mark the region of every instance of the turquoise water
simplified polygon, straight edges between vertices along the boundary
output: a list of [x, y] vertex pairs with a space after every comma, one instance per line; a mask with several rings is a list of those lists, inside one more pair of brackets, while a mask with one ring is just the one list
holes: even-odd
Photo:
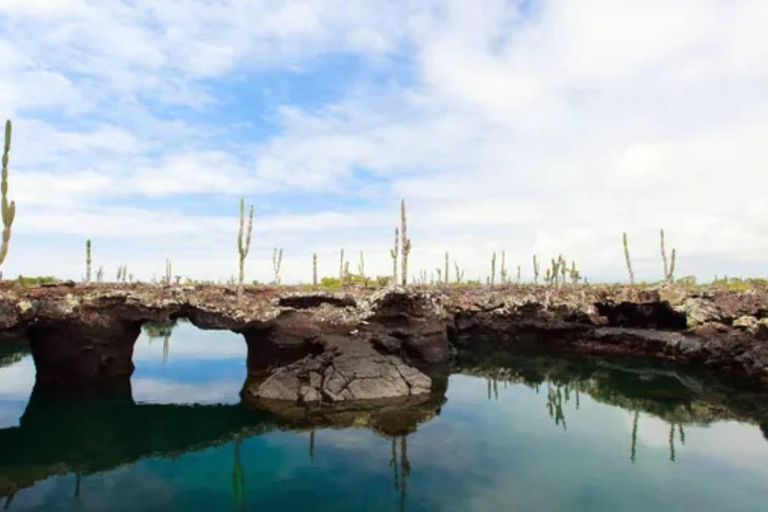
[[710, 376], [686, 373], [672, 367], [615, 361], [538, 358], [468, 362], [448, 378], [447, 389], [424, 403], [394, 406], [404, 422], [374, 422], [371, 410], [298, 419], [240, 405], [239, 392], [246, 375], [245, 344], [240, 336], [226, 332], [204, 332], [182, 322], [167, 336], [139, 338], [135, 351], [136, 370], [129, 389], [106, 396], [60, 396], [34, 386], [34, 364], [24, 348], [0, 356], [0, 505], [10, 510], [261, 510], [386, 511], [614, 510], [744, 511], [768, 509], [768, 442], [759, 425], [768, 419], [766, 397], [725, 385]]

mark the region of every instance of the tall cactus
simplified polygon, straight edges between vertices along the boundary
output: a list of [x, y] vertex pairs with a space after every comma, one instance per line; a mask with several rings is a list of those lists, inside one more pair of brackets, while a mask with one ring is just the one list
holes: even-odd
[[6, 120], [5, 131], [4, 148], [2, 160], [2, 180], [0, 184], [0, 189], [2, 193], [2, 220], [4, 226], [2, 236], [2, 244], [0, 247], [0, 267], [5, 260], [8, 252], [11, 233], [11, 227], [14, 221], [16, 208], [15, 201], [8, 202], [7, 194], [8, 192], [8, 167], [12, 133], [12, 124], [10, 120]]
[[164, 277], [165, 283], [165, 284], [170, 286], [172, 283], [172, 264], [169, 258], [166, 258], [165, 279]]
[[89, 238], [86, 242], [86, 267], [85, 282], [90, 284], [91, 279], [92, 247], [92, 243]]
[[313, 253], [312, 261], [313, 271], [313, 287], [317, 287], [318, 283], [317, 274], [317, 253]]
[[662, 260], [663, 260], [664, 280], [669, 283], [670, 283], [674, 280], [674, 276], [676, 253], [675, 249], [672, 250], [671, 257], [671, 266], [668, 262], [666, 253], [665, 242], [665, 234], [663, 228], [660, 232], [660, 245]]
[[507, 272], [505, 255], [505, 251], [502, 251], [501, 261], [500, 274], [501, 284], [504, 285], [508, 284], [508, 277]]
[[457, 262], [454, 262], [456, 283], [461, 283], [464, 277], [464, 273], [465, 273], [464, 269], [460, 268]]
[[281, 284], [281, 269], [283, 253], [283, 249], [273, 248], [273, 262], [274, 280], [274, 284], [278, 286]]
[[390, 255], [393, 261], [393, 268], [392, 281], [393, 285], [396, 285], [398, 281], [397, 278], [397, 268], [399, 249], [399, 228], [396, 228], [395, 231], [394, 244], [394, 248], [390, 250]]
[[445, 283], [447, 286], [450, 282], [449, 273], [449, 254], [446, 250], [445, 255], [444, 263], [445, 273]]
[[401, 246], [402, 256], [402, 285], [407, 286], [408, 264], [408, 259], [411, 249], [411, 241], [407, 236], [407, 222], [405, 201], [401, 199], [401, 238], [402, 242]]
[[634, 285], [634, 275], [632, 267], [631, 262], [628, 244], [628, 239], [627, 234], [625, 231], [622, 236], [624, 252], [626, 264], [629, 275], [630, 280], [630, 284]]
[[365, 275], [365, 270], [364, 253], [361, 249], [360, 254], [358, 266], [358, 273], [360, 278], [363, 282], [363, 286], [367, 286], [367, 279]]
[[536, 255], [534, 253], [533, 258], [533, 264], [534, 280], [534, 284], [538, 284], [538, 281], [540, 269], [538, 260]]
[[674, 277], [676, 261], [676, 249], [673, 249], [671, 254], [671, 258], [670, 263], [669, 272], [667, 276], [667, 281], [670, 283], [674, 282]]
[[340, 284], [343, 284], [345, 275], [344, 273], [345, 271], [344, 249], [342, 248], [340, 251], [339, 277], [339, 279]]
[[496, 269], [496, 253], [494, 252], [492, 256], [491, 263], [491, 272], [489, 282], [490, 286], [494, 285]]
[[247, 233], [244, 233], [245, 207], [245, 201], [241, 197], [239, 205], [239, 221], [238, 242], [239, 264], [239, 272], [238, 283], [241, 288], [244, 281], [244, 268], [245, 260], [249, 252], [252, 234], [252, 230], [254, 210], [254, 206], [252, 204], [249, 209], [249, 217], [247, 229]]

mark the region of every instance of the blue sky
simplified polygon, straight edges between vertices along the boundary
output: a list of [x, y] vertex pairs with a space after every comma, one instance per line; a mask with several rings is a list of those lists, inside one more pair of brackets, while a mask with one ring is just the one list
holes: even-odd
[[432, 1], [314, 0], [310, 1], [186, 0], [163, 1], [3, 0], [0, 4], [0, 116], [15, 120], [9, 192], [19, 208], [5, 274], [51, 274], [78, 279], [84, 272], [84, 239], [94, 239], [94, 260], [110, 277], [122, 262], [141, 280], [163, 272], [166, 256], [174, 262], [174, 274], [223, 280], [236, 273], [237, 202], [240, 196], [256, 206], [254, 247], [246, 265], [248, 279], [270, 280], [272, 246], [285, 248], [283, 276], [289, 283], [310, 280], [312, 251], [319, 253], [321, 274], [336, 274], [339, 248], [344, 248], [354, 270], [359, 250], [365, 250], [367, 273], [386, 274], [400, 197], [408, 200], [414, 269], [433, 271], [447, 250], [472, 279], [487, 276], [491, 253], [505, 250], [509, 264], [529, 279], [532, 253], [545, 260], [560, 253], [576, 261], [591, 281], [625, 279], [620, 233], [628, 231], [638, 279], [656, 280], [661, 274], [657, 230], [665, 227], [669, 245], [677, 248], [679, 275], [765, 275], [768, 234], [767, 174], [768, 84], [768, 7], [764, 1], [701, 0], [621, 2], [607, 0], [519, 1]]

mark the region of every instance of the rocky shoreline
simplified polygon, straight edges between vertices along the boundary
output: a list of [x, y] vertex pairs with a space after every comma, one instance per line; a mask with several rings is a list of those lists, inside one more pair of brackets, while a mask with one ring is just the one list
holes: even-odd
[[758, 289], [740, 292], [684, 287], [576, 286], [555, 290], [542, 286], [350, 288], [331, 293], [297, 288], [246, 287], [240, 295], [232, 286], [77, 285], [71, 284], [25, 288], [6, 286], [0, 289], [0, 330], [25, 329], [29, 337], [40, 383], [100, 385], [106, 381], [129, 378], [133, 370], [132, 350], [143, 323], [186, 318], [202, 329], [228, 329], [242, 334], [247, 345], [250, 377], [243, 391], [245, 400], [303, 403], [337, 403], [428, 394], [435, 387], [434, 380], [464, 354], [486, 351], [640, 356], [703, 366], [761, 388], [768, 388], [768, 291]]

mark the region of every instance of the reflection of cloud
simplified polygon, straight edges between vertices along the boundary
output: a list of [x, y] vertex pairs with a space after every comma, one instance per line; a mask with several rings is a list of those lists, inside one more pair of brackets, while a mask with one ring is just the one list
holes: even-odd
[[2, 400], [0, 403], [0, 429], [17, 426], [19, 425], [19, 421], [25, 410], [26, 406], [26, 401], [8, 401]]
[[[240, 335], [227, 330], [217, 330], [205, 331], [188, 324], [181, 323], [174, 328], [169, 340], [170, 359], [220, 359], [236, 357], [241, 357], [245, 360], [247, 353], [247, 349], [244, 338]], [[151, 339], [143, 332], [135, 344], [133, 358], [134, 362], [145, 360], [157, 361], [163, 359], [163, 339]]]
[[0, 369], [0, 380], [3, 384], [0, 387], [0, 400], [28, 400], [35, 382], [36, 371], [33, 360], [31, 356], [27, 356], [20, 361], [4, 368]]
[[[684, 425], [685, 445], [680, 442], [677, 426], [675, 432], [675, 447], [678, 458], [694, 455], [705, 456], [738, 468], [746, 466], [764, 471], [768, 475], [768, 446], [758, 426], [729, 421], [721, 421], [705, 427]], [[658, 449], [668, 449], [669, 443], [670, 423], [641, 413], [638, 430], [638, 445], [646, 446]], [[628, 417], [627, 424], [630, 432], [632, 427], [632, 418]]]
[[239, 393], [243, 384], [243, 379], [218, 380], [203, 382], [196, 384], [184, 383], [161, 379], [145, 378], [134, 378], [132, 382], [133, 397], [136, 402], [169, 403], [239, 403]]

